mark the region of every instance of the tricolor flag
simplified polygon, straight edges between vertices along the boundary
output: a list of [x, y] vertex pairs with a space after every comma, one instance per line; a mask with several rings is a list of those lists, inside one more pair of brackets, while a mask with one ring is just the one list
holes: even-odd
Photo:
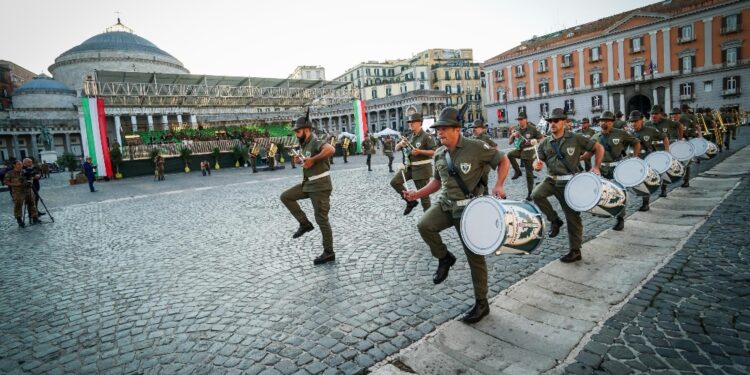
[[92, 157], [92, 162], [97, 168], [97, 176], [102, 177], [106, 176], [111, 177], [113, 176], [107, 139], [106, 123], [103, 99], [97, 98], [81, 97], [83, 115], [79, 121], [79, 125], [82, 138], [82, 146], [85, 157]]
[[365, 109], [365, 102], [362, 100], [353, 100], [354, 126], [354, 130], [356, 137], [356, 152], [359, 153], [361, 152], [361, 145], [367, 134], [368, 130], [366, 114]]

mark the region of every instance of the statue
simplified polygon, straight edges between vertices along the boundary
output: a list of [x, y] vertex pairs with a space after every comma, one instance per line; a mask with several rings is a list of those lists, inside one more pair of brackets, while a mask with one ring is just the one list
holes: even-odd
[[52, 137], [49, 131], [46, 126], [47, 125], [42, 125], [40, 130], [44, 145], [44, 149], [47, 150], [51, 150], [53, 146], [53, 142]]

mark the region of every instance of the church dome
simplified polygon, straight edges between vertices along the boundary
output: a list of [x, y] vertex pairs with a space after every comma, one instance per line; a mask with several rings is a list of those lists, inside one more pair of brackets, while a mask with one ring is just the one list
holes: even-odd
[[43, 74], [41, 74], [25, 83], [13, 92], [14, 95], [35, 93], [48, 93], [75, 94], [75, 91], [69, 88], [62, 83], [55, 80], [50, 77]]
[[18, 109], [73, 109], [77, 102], [76, 91], [69, 88], [64, 84], [42, 74], [25, 83], [13, 92], [12, 97], [13, 108]]
[[96, 51], [94, 52], [111, 51], [138, 52], [155, 55], [171, 59], [175, 59], [173, 56], [162, 50], [146, 39], [134, 34], [123, 31], [112, 31], [96, 35], [88, 39], [79, 45], [70, 49], [59, 56], [58, 59], [78, 53]]

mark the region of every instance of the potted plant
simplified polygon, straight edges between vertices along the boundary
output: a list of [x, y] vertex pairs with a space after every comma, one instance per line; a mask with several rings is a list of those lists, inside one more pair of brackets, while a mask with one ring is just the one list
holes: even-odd
[[79, 162], [75, 155], [69, 152], [65, 152], [57, 159], [57, 164], [67, 169], [70, 173], [70, 178], [69, 182], [71, 185], [75, 184], [74, 172], [79, 166]]
[[220, 150], [218, 147], [214, 147], [212, 151], [212, 154], [215, 160], [215, 164], [214, 168], [215, 170], [219, 170], [220, 168], [219, 162]]
[[122, 161], [123, 160], [123, 156], [119, 146], [119, 144], [115, 143], [113, 147], [110, 151], [110, 157], [111, 163], [115, 165], [116, 171], [115, 175], [115, 179], [121, 179], [122, 175], [119, 171], [119, 165]]
[[236, 168], [240, 167], [240, 161], [243, 157], [243, 153], [242, 146], [238, 145], [234, 145], [232, 149], [232, 155], [235, 160], [235, 168]]
[[185, 164], [185, 168], [184, 169], [185, 173], [190, 173], [189, 162], [192, 152], [192, 150], [187, 147], [184, 147], [180, 149], [180, 152], [179, 157], [183, 160]]

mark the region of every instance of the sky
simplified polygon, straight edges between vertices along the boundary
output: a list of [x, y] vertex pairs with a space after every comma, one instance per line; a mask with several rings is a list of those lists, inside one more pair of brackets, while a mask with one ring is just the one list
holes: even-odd
[[299, 65], [318, 65], [326, 68], [326, 78], [332, 80], [357, 64], [366, 61], [408, 58], [428, 48], [473, 48], [475, 61], [483, 62], [513, 47], [535, 35], [542, 35], [643, 6], [655, 2], [640, 0], [579, 0], [575, 1], [545, 0], [508, 1], [504, 0], [382, 0], [367, 2], [324, 0], [271, 0], [261, 1], [197, 0], [59, 1], [26, 0], [5, 2], [0, 8], [5, 36], [0, 44], [0, 59], [9, 60], [34, 72], [45, 72], [58, 55], [113, 25], [118, 17], [137, 34], [178, 59], [194, 74], [285, 78]]

